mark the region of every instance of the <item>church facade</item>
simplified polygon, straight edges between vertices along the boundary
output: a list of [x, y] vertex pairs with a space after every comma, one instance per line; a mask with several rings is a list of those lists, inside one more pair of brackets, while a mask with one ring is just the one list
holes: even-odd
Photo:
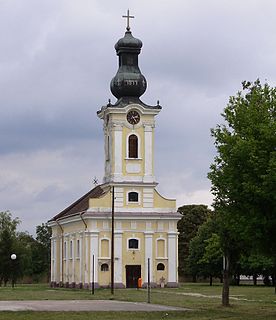
[[134, 38], [128, 25], [124, 37], [117, 42], [115, 46], [116, 52], [119, 58], [119, 70], [111, 82], [111, 91], [118, 100], [113, 105], [110, 101], [97, 112], [97, 116], [103, 121], [104, 135], [105, 172], [102, 184], [95, 187], [61, 212], [48, 221], [48, 225], [52, 228], [51, 251], [51, 282], [53, 286], [60, 285], [75, 287], [90, 287], [93, 281], [96, 286], [109, 287], [111, 282], [112, 232], [112, 208], [114, 213], [114, 281], [115, 287], [136, 287], [140, 277], [144, 286], [150, 277], [151, 286], [166, 286], [175, 287], [178, 283], [178, 241], [177, 222], [181, 217], [176, 211], [176, 200], [167, 199], [160, 195], [156, 189], [157, 184], [154, 174], [154, 138], [155, 118], [161, 110], [161, 105], [150, 106], [140, 100], [140, 96], [145, 92], [147, 83], [139, 68], [138, 57], [143, 43], [138, 39]]

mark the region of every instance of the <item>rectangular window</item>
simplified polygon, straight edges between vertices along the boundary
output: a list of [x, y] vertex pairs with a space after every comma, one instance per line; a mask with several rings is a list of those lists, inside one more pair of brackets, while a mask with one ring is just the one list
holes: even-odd
[[80, 256], [80, 241], [78, 238], [77, 242], [76, 255], [77, 258], [81, 257]]
[[137, 239], [129, 239], [128, 244], [128, 248], [131, 249], [138, 249], [139, 247], [139, 240]]
[[139, 198], [138, 193], [136, 192], [129, 192], [128, 195], [128, 202], [138, 202]]
[[64, 245], [64, 246], [63, 250], [64, 248], [63, 252], [64, 250], [63, 254], [63, 258], [66, 259], [67, 257], [67, 243], [65, 240]]
[[56, 244], [54, 240], [52, 243], [52, 260], [56, 259], [55, 258], [56, 251], [55, 244]]
[[73, 243], [71, 239], [70, 244], [70, 253], [69, 256], [71, 260], [73, 256]]

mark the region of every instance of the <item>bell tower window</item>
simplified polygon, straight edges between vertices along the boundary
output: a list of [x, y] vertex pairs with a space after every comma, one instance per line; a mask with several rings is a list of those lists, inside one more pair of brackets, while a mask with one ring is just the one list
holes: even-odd
[[138, 158], [138, 137], [135, 135], [133, 134], [129, 136], [128, 141], [128, 157], [131, 158]]

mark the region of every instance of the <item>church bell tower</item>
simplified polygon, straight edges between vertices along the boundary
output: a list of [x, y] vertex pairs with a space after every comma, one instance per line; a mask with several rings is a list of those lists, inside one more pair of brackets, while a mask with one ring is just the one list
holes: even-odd
[[117, 54], [119, 58], [119, 68], [110, 85], [111, 92], [118, 100], [113, 104], [109, 103], [98, 111], [98, 117], [104, 121], [105, 151], [105, 168], [104, 183], [138, 185], [156, 186], [154, 174], [153, 156], [155, 117], [161, 110], [161, 105], [150, 106], [141, 101], [140, 97], [146, 90], [147, 82], [139, 67], [138, 59], [142, 46], [142, 42], [133, 36], [130, 30], [129, 23], [129, 13], [128, 17], [127, 29], [124, 36], [116, 43], [115, 48]]

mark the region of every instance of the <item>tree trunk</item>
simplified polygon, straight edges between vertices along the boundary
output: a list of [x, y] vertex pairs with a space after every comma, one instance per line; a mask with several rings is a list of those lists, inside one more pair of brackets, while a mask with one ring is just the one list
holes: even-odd
[[257, 286], [257, 274], [254, 274], [253, 277], [253, 282], [254, 286]]
[[229, 257], [226, 253], [225, 256], [223, 258], [223, 282], [222, 299], [222, 306], [228, 307], [230, 305], [229, 302]]
[[213, 278], [211, 274], [209, 280], [210, 287], [211, 285], [212, 287], [213, 282]]
[[240, 276], [239, 273], [236, 277], [236, 283], [238, 287], [240, 284]]

